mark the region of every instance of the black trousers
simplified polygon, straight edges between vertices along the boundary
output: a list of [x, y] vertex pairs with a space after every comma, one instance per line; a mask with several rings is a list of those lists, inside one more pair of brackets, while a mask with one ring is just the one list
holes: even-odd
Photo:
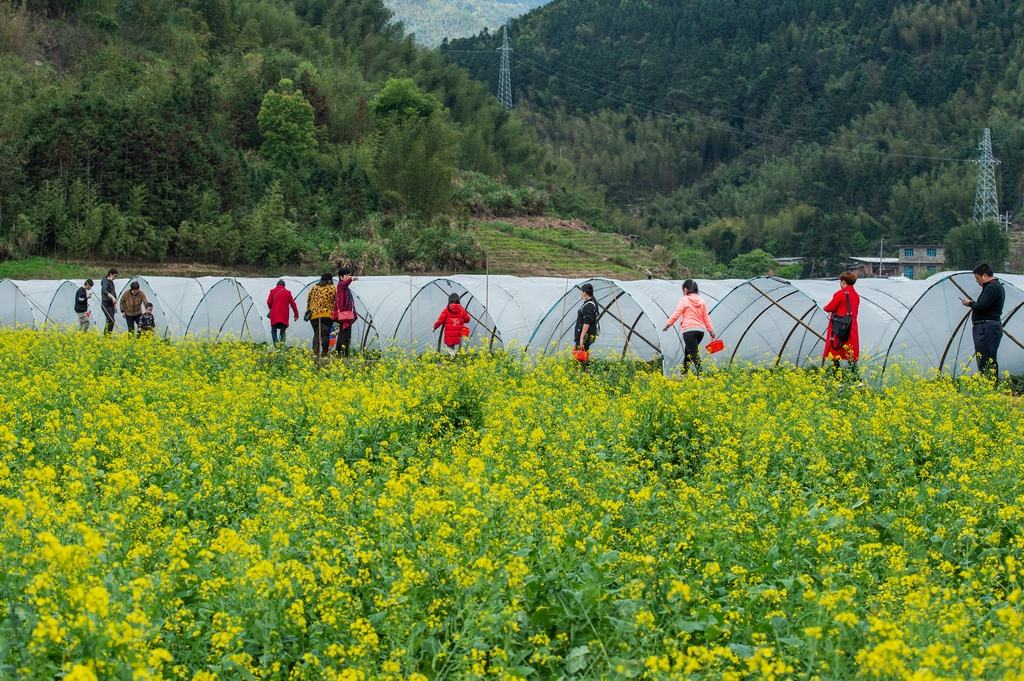
[[990, 374], [998, 378], [999, 373], [997, 357], [999, 347], [1003, 334], [1003, 328], [1001, 322], [992, 320], [973, 323], [972, 333], [979, 372]]
[[126, 314], [125, 319], [127, 324], [128, 332], [137, 334], [142, 331], [140, 326], [139, 328], [139, 322], [142, 315], [132, 316], [127, 316]]
[[309, 320], [313, 329], [313, 351], [315, 356], [320, 357], [327, 357], [329, 354], [330, 340], [330, 336], [333, 324], [333, 320], [329, 317]]
[[695, 373], [699, 374], [701, 369], [701, 361], [699, 351], [700, 344], [706, 334], [702, 331], [688, 331], [683, 333], [684, 349], [684, 360], [682, 370], [683, 374], [687, 374], [692, 363]]
[[339, 329], [336, 342], [336, 353], [340, 356], [349, 356], [349, 350], [351, 342], [353, 324], [341, 322], [339, 325]]
[[105, 321], [104, 335], [109, 335], [114, 330], [115, 308], [112, 306], [104, 305], [101, 306]]

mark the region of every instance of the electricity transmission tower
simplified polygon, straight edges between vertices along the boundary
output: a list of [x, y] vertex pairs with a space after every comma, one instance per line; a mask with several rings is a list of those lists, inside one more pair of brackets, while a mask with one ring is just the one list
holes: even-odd
[[1000, 221], [995, 173], [995, 168], [1001, 162], [993, 156], [990, 129], [986, 128], [979, 146], [982, 155], [974, 162], [979, 166], [979, 172], [973, 218], [973, 222], [978, 225], [985, 221]]
[[503, 42], [501, 47], [497, 51], [501, 54], [500, 63], [499, 85], [498, 98], [502, 105], [507, 111], [511, 111], [514, 106], [512, 95], [511, 74], [511, 55], [512, 49], [509, 44], [508, 25], [503, 26]]

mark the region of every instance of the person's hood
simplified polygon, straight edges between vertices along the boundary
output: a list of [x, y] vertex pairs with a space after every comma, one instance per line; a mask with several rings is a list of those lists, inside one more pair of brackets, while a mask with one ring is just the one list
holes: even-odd
[[459, 314], [465, 311], [463, 306], [458, 303], [449, 303], [448, 308], [449, 312], [453, 314]]

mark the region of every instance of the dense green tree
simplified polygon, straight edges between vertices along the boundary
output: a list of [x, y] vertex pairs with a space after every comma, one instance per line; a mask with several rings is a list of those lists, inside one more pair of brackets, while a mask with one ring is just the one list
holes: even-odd
[[268, 91], [263, 98], [258, 117], [259, 130], [263, 139], [262, 152], [265, 156], [281, 169], [293, 171], [304, 165], [316, 148], [316, 140], [313, 108], [289, 79], [282, 79], [278, 84], [277, 89]]
[[746, 253], [736, 256], [729, 264], [729, 271], [731, 276], [745, 279], [769, 274], [774, 272], [779, 267], [771, 254], [760, 249], [755, 249]]
[[1001, 225], [995, 222], [987, 221], [979, 225], [972, 222], [957, 227], [950, 231], [946, 237], [945, 243], [946, 263], [956, 269], [971, 270], [980, 264], [987, 263], [995, 270], [1002, 270], [1008, 258], [1009, 248], [1008, 240]]

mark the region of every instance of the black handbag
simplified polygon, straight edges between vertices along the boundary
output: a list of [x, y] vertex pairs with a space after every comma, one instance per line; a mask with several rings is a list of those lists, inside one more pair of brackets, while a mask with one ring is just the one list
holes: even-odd
[[849, 291], [845, 291], [847, 307], [847, 314], [842, 316], [835, 315], [831, 316], [832, 345], [834, 349], [839, 349], [843, 345], [849, 341], [852, 331], [853, 317]]
[[307, 322], [311, 321], [311, 310], [307, 309], [304, 314], [303, 316], [303, 320]]

